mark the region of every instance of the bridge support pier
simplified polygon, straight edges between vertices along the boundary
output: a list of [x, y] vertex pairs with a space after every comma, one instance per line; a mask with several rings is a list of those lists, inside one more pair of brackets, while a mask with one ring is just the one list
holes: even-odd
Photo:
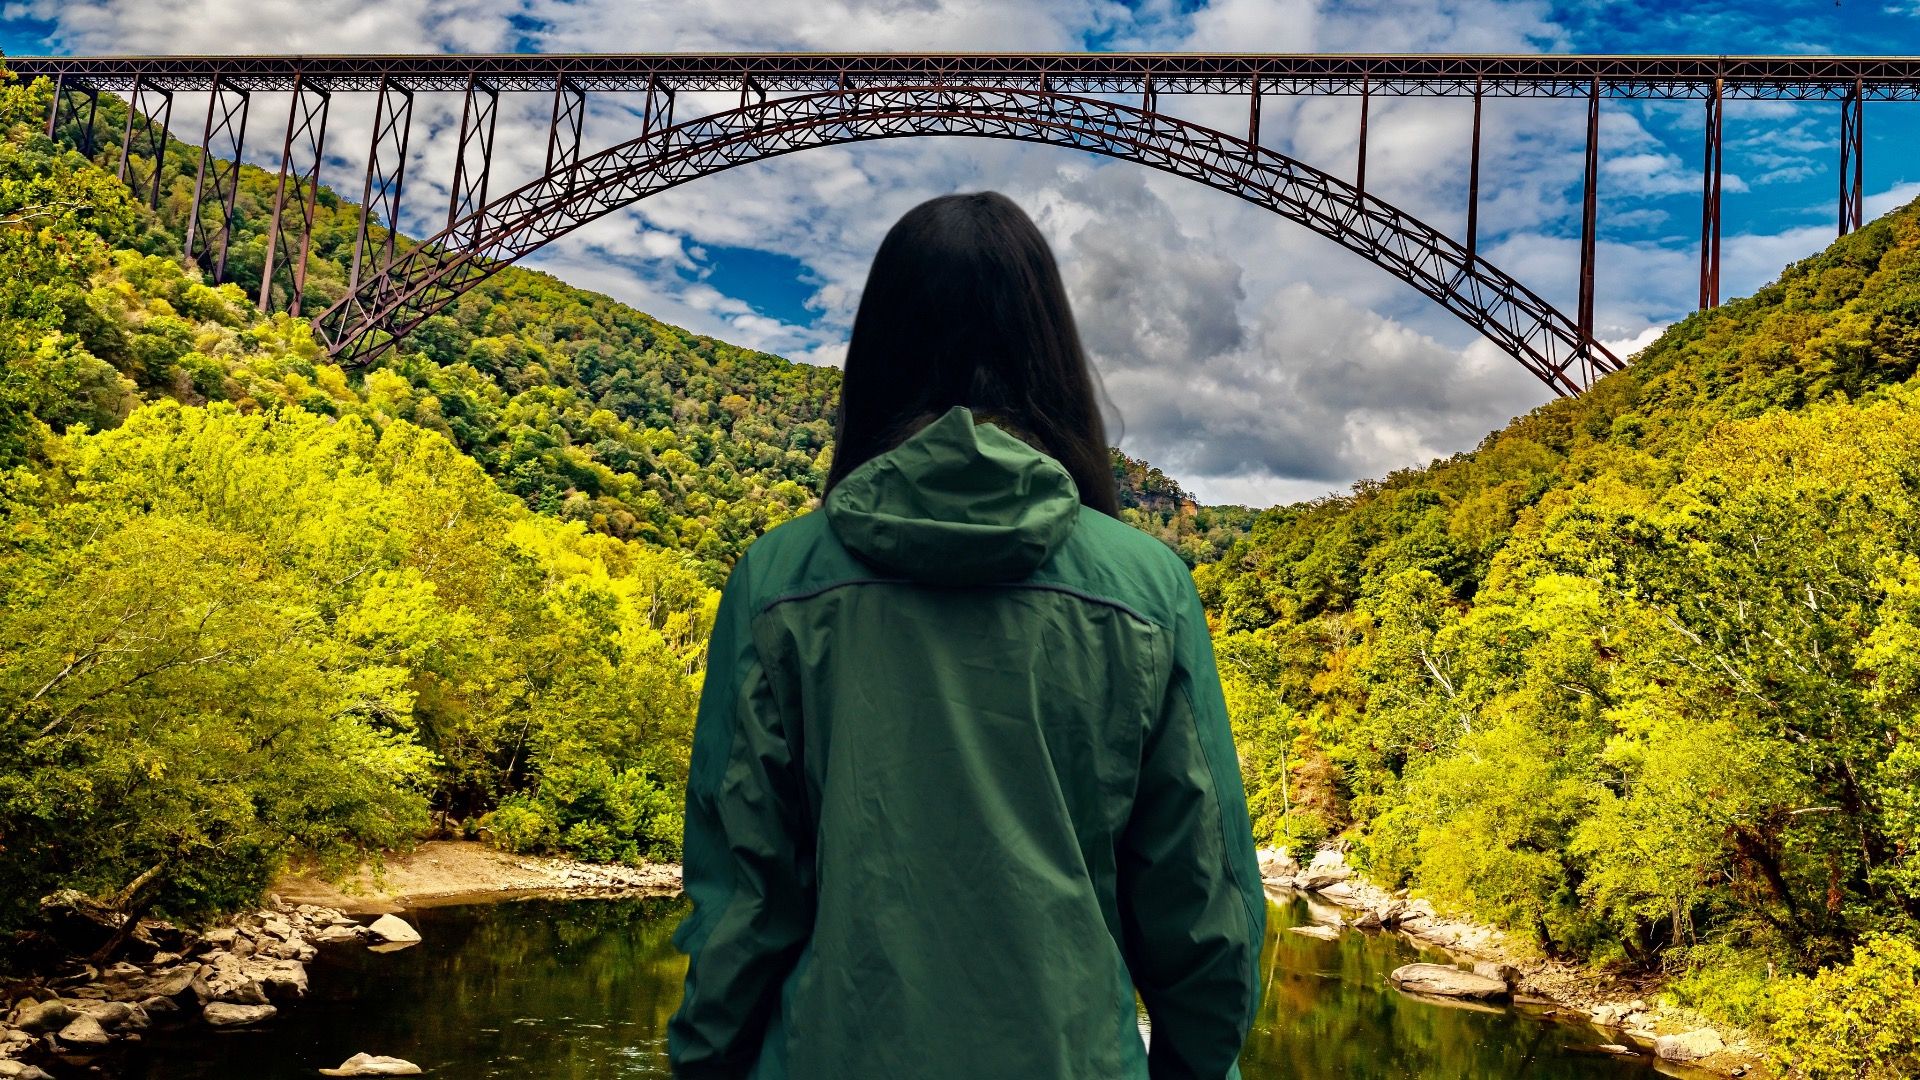
[[1468, 203], [1465, 244], [1467, 264], [1471, 267], [1477, 258], [1478, 214], [1478, 198], [1480, 177], [1483, 92], [1484, 88], [1482, 75], [1477, 74], [1473, 99], [1473, 112], [1470, 157]]
[[1703, 310], [1719, 306], [1720, 300], [1721, 219], [1723, 156], [1723, 80], [1716, 78], [1706, 102], [1699, 308]]
[[1361, 89], [1361, 99], [1355, 188], [1363, 197], [1366, 193], [1366, 182], [1370, 96], [1370, 76], [1363, 75]]
[[356, 289], [364, 272], [371, 229], [377, 225], [383, 226], [385, 235], [380, 241], [378, 265], [381, 269], [392, 262], [399, 229], [399, 215], [403, 190], [413, 96], [412, 89], [400, 85], [383, 76], [379, 84], [372, 137], [350, 272], [349, 290]]
[[[498, 89], [480, 80], [477, 75], [470, 75], [467, 81], [450, 200], [447, 229], [450, 233], [458, 222], [478, 212], [486, 206], [498, 105]], [[472, 236], [456, 238], [469, 243], [478, 243], [479, 227], [477, 221]]]
[[1257, 148], [1260, 144], [1260, 115], [1262, 91], [1259, 77], [1257, 73], [1251, 78], [1249, 98], [1248, 143]]
[[556, 79], [546, 158], [546, 172], [550, 174], [571, 168], [580, 161], [584, 123], [587, 107], [587, 93], [563, 74]]
[[[268, 227], [259, 303], [261, 311], [270, 311], [276, 283], [284, 289], [287, 312], [298, 317], [304, 297], [304, 281], [316, 211], [319, 172], [323, 158], [325, 131], [331, 94], [313, 88], [300, 76], [296, 76], [282, 151], [273, 211]], [[286, 210], [290, 179], [295, 206], [291, 220]]]
[[[55, 138], [63, 122], [79, 124], [74, 140], [75, 147], [82, 155], [91, 158], [94, 149], [95, 129], [99, 92], [97, 88], [67, 80], [64, 75], [56, 81], [46, 132], [49, 138]], [[75, 98], [85, 98], [84, 120], [78, 120], [82, 110], [74, 103]]]
[[1579, 292], [1577, 323], [1580, 340], [1581, 388], [1589, 388], [1593, 381], [1591, 357], [1595, 342], [1594, 333], [1595, 271], [1597, 243], [1597, 190], [1599, 159], [1598, 143], [1599, 129], [1599, 81], [1596, 77], [1591, 83], [1588, 101], [1585, 172], [1583, 191]]
[[[656, 129], [673, 126], [675, 91], [670, 87], [662, 85], [656, 77], [650, 76], [647, 81], [643, 109], [641, 132], [643, 138]], [[841, 91], [847, 90], [846, 76], [843, 71], [839, 77]]]
[[[169, 141], [173, 95], [170, 90], [155, 88], [137, 76], [128, 97], [128, 110], [116, 172], [118, 179], [127, 184], [137, 198], [146, 191], [144, 199], [150, 208], [157, 208], [161, 191], [166, 151]], [[136, 139], [141, 153], [150, 163], [149, 174], [143, 182], [133, 168], [130, 157], [136, 148]], [[158, 98], [158, 119], [152, 98]]]
[[1839, 174], [1839, 235], [1844, 236], [1864, 225], [1863, 172], [1864, 138], [1863, 116], [1864, 93], [1863, 80], [1857, 78], [1842, 103]]
[[[185, 244], [186, 261], [201, 266], [216, 284], [224, 279], [232, 224], [235, 211], [249, 100], [248, 92], [234, 87], [223, 78], [216, 78], [209, 100]], [[207, 205], [210, 194], [214, 206]]]

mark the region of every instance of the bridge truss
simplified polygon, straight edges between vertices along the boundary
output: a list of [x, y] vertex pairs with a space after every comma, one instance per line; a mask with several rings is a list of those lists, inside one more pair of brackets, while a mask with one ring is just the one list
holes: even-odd
[[[225, 275], [251, 94], [290, 94], [259, 303], [302, 314], [305, 271], [329, 110], [337, 95], [370, 96], [375, 120], [347, 294], [313, 319], [318, 337], [341, 363], [368, 363], [423, 320], [502, 267], [592, 220], [700, 176], [817, 146], [926, 135], [964, 135], [1061, 145], [1143, 164], [1215, 187], [1311, 228], [1393, 273], [1494, 341], [1558, 394], [1577, 393], [1621, 363], [1593, 337], [1600, 115], [1602, 99], [1690, 99], [1704, 103], [1699, 306], [1714, 307], [1719, 298], [1723, 108], [1727, 99], [1837, 102], [1838, 230], [1843, 235], [1863, 224], [1865, 102], [1920, 101], [1920, 57], [1447, 56], [1119, 54], [883, 54], [416, 55], [402, 56], [18, 57], [6, 61], [18, 75], [54, 83], [47, 133], [71, 131], [79, 148], [92, 152], [99, 93], [118, 92], [131, 104], [116, 167], [140, 197], [157, 203], [174, 94], [208, 95], [185, 254], [217, 280]], [[1578, 308], [1570, 318], [1478, 254], [1481, 111], [1486, 98], [1572, 98], [1586, 101]], [[1473, 98], [1466, 235], [1459, 242], [1366, 192], [1368, 104], [1375, 95]], [[465, 95], [446, 229], [417, 246], [396, 243], [415, 93]], [[1350, 182], [1261, 145], [1261, 102], [1289, 94], [1360, 97], [1358, 156]], [[544, 175], [519, 189], [489, 197], [500, 95], [551, 94]], [[589, 94], [639, 95], [638, 136], [591, 154], [583, 140]], [[1177, 118], [1159, 108], [1168, 95], [1227, 95], [1245, 99], [1246, 132], [1232, 135]], [[676, 122], [676, 95], [693, 92], [738, 94], [738, 106]]]

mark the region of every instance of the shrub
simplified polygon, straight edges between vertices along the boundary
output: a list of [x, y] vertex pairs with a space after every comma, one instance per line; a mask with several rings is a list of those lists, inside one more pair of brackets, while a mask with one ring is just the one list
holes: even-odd
[[1828, 967], [1814, 977], [1789, 980], [1777, 990], [1772, 1011], [1777, 1063], [1791, 1074], [1811, 1080], [1895, 1080], [1920, 1076], [1920, 949], [1909, 938], [1883, 935], [1872, 937], [1856, 949], [1851, 964]]

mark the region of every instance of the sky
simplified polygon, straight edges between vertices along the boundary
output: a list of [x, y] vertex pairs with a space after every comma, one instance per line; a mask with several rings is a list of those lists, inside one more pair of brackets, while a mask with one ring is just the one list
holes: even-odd
[[[1217, 191], [1143, 167], [1061, 148], [946, 137], [824, 148], [743, 167], [655, 196], [553, 243], [527, 263], [698, 332], [812, 363], [839, 363], [872, 253], [889, 225], [918, 201], [951, 191], [1001, 190], [1028, 209], [1053, 245], [1109, 404], [1110, 435], [1206, 501], [1266, 505], [1309, 498], [1462, 450], [1550, 396], [1544, 385], [1458, 320], [1385, 272], [1315, 233]], [[1233, 52], [1920, 53], [1920, 0], [1557, 3], [1546, 0], [792, 0], [0, 0], [0, 49], [11, 55], [283, 52], [805, 50], [1184, 50]], [[1701, 102], [1603, 102], [1596, 332], [1624, 357], [1696, 305], [1700, 203]], [[1839, 105], [1729, 101], [1725, 121], [1723, 297], [1746, 295], [1834, 239]], [[1489, 99], [1486, 106], [1480, 217], [1482, 255], [1569, 312], [1577, 287], [1585, 102]], [[1368, 190], [1418, 217], [1464, 236], [1470, 101], [1375, 98], [1370, 115]], [[1264, 144], [1341, 176], [1354, 174], [1358, 98], [1268, 98], [1261, 117]], [[1866, 184], [1870, 217], [1919, 197], [1920, 102], [1867, 105]], [[402, 226], [426, 234], [444, 222], [459, 96], [419, 95]], [[504, 191], [540, 172], [550, 98], [504, 98], [493, 191]], [[357, 192], [372, 127], [370, 94], [335, 107], [324, 179]], [[638, 134], [633, 100], [594, 97], [584, 135], [591, 151]], [[1225, 98], [1161, 96], [1162, 110], [1231, 131], [1244, 125], [1243, 103]], [[274, 168], [285, 100], [257, 94], [248, 160]], [[175, 133], [195, 141], [206, 104], [180, 95]], [[677, 115], [729, 104], [726, 95], [683, 95]]]

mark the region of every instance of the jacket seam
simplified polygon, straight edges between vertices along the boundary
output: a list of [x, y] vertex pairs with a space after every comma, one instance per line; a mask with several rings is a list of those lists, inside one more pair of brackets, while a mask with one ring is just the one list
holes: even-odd
[[1163, 624], [1148, 617], [1124, 602], [1065, 585], [1040, 582], [1001, 582], [976, 585], [944, 585], [907, 578], [867, 577], [840, 580], [816, 587], [780, 595], [768, 600], [758, 608], [757, 615], [764, 615], [777, 606], [807, 600], [842, 588], [871, 585], [901, 585], [948, 591], [993, 590], [997, 589], [1053, 592], [1114, 609], [1150, 626], [1165, 628]]
[[[1202, 754], [1206, 759], [1215, 790], [1212, 794], [1215, 805], [1214, 824], [1220, 830], [1221, 853], [1236, 892], [1240, 896], [1256, 970], [1261, 950], [1260, 918], [1233, 854], [1228, 825], [1226, 804], [1220, 793], [1222, 781], [1216, 756], [1200, 727], [1201, 716], [1189, 681], [1182, 680], [1181, 688]], [[1249, 999], [1246, 1020], [1250, 1025], [1257, 1012], [1259, 1000], [1257, 977], [1253, 984], [1257, 990]]]

